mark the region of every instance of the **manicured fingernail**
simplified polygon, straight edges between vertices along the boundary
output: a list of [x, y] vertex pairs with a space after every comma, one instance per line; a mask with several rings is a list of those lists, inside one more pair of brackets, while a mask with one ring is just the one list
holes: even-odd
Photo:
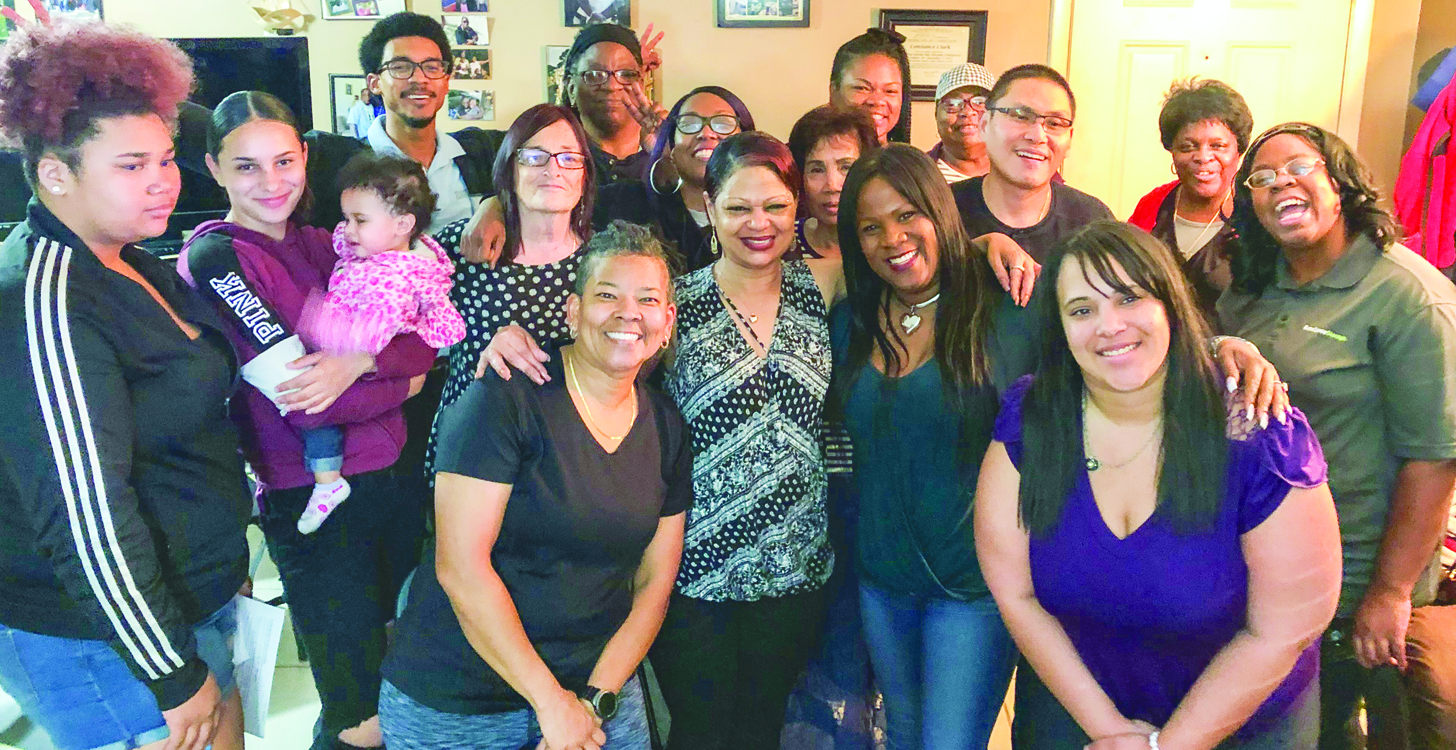
[[1245, 417], [1246, 421], [1252, 421], [1254, 417], [1254, 406], [1250, 403], [1246, 408], [1246, 412]]
[[1267, 413], [1260, 415], [1259, 420], [1260, 425], [1262, 429], [1267, 429], [1268, 425], [1268, 417]]
[[1226, 380], [1226, 385], [1227, 391], [1231, 393], [1235, 391], [1237, 387], [1237, 378], [1234, 376], [1228, 376]]
[[1285, 411], [1282, 407], [1276, 410], [1276, 416], [1281, 425], [1287, 425], [1286, 409]]

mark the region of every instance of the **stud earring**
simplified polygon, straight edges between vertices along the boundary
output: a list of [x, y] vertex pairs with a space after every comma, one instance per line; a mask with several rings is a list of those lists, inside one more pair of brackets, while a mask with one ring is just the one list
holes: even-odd
[[64, 192], [60, 186], [51, 186], [50, 190], [53, 194], [60, 195]]

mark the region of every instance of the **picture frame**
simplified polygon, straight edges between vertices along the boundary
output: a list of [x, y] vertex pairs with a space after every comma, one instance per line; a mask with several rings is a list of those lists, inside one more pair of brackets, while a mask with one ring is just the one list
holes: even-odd
[[494, 92], [489, 90], [451, 88], [447, 95], [447, 118], [454, 121], [473, 122], [495, 121], [494, 101]]
[[569, 46], [548, 45], [544, 47], [543, 79], [545, 86], [545, 102], [554, 104], [560, 102], [560, 94], [565, 82], [563, 68], [565, 61], [565, 56], [569, 50]]
[[[7, 18], [0, 17], [0, 47], [8, 40], [8, 36], [15, 31], [14, 23]], [[14, 8], [14, 0], [0, 0], [0, 7], [7, 8]]]
[[611, 23], [631, 28], [631, 0], [563, 0], [564, 25], [568, 27], [580, 27], [601, 23]]
[[489, 49], [477, 47], [457, 47], [453, 49], [454, 58], [451, 75], [451, 81], [474, 81], [489, 80], [491, 76], [491, 54]]
[[457, 14], [476, 14], [489, 12], [489, 0], [440, 0], [442, 13]]
[[714, 0], [716, 24], [718, 28], [807, 28], [810, 24], [810, 0]]
[[[453, 46], [485, 46], [490, 44], [490, 17], [478, 16], [467, 14], [447, 14], [440, 17], [441, 23], [445, 30], [447, 38]], [[459, 33], [463, 25], [474, 31], [473, 40], [468, 36]]]
[[932, 10], [881, 10], [879, 28], [902, 34], [911, 70], [911, 93], [913, 101], [934, 101], [936, 86], [941, 75], [949, 69], [966, 62], [984, 64], [988, 11]]
[[330, 104], [330, 132], [351, 137], [356, 137], [348, 121], [349, 111], [360, 98], [360, 93], [367, 88], [367, 76], [356, 74], [329, 74]]
[[376, 20], [405, 10], [405, 0], [318, 0], [322, 18], [329, 20]]

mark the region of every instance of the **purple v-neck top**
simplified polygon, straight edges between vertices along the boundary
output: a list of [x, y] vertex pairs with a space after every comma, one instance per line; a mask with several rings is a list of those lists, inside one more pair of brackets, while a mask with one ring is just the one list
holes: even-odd
[[[1287, 426], [1276, 422], [1241, 439], [1230, 439], [1224, 504], [1209, 531], [1180, 536], [1158, 511], [1125, 538], [1118, 539], [1107, 526], [1096, 505], [1086, 470], [1082, 470], [1057, 526], [1049, 533], [1032, 537], [1029, 547], [1031, 574], [1038, 602], [1060, 623], [1095, 679], [1125, 716], [1162, 726], [1210, 662], [1246, 623], [1248, 576], [1239, 537], [1264, 522], [1293, 488], [1311, 488], [1325, 482], [1327, 469], [1318, 440], [1301, 412], [1294, 410]], [[1280, 719], [1319, 675], [1317, 642], [1305, 650], [1290, 673], [1235, 736], [1255, 737]], [[1034, 376], [1025, 376], [1006, 391], [993, 436], [1006, 445], [1011, 460], [1022, 470], [1022, 400]]]

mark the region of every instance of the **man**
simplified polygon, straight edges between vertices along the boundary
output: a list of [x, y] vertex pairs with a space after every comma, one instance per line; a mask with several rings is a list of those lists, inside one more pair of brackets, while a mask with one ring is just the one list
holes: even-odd
[[984, 66], [968, 62], [948, 70], [939, 80], [936, 92], [936, 122], [940, 141], [927, 152], [950, 184], [986, 174], [990, 168], [985, 145], [982, 139], [981, 120], [991, 88], [995, 85], [995, 79]]
[[1076, 103], [1066, 78], [1046, 65], [1027, 64], [1009, 70], [995, 82], [980, 123], [990, 169], [985, 176], [964, 180], [951, 187], [970, 237], [998, 231], [1009, 236], [1040, 264], [1057, 241], [1092, 221], [1115, 218], [1109, 208], [1098, 199], [1055, 181], [1070, 145]]
[[640, 179], [645, 172], [657, 126], [666, 115], [662, 107], [648, 100], [643, 88], [645, 77], [655, 65], [644, 63], [644, 59], [653, 60], [650, 51], [656, 40], [649, 42], [647, 58], [636, 35], [630, 29], [614, 24], [598, 24], [581, 29], [563, 60], [562, 104], [577, 112], [590, 142], [590, 149], [601, 185], [625, 179]]
[[353, 104], [346, 114], [346, 121], [349, 128], [349, 135], [362, 142], [366, 140], [368, 131], [376, 116], [370, 100], [372, 95], [367, 86], [361, 87], [358, 98]]
[[467, 17], [462, 17], [458, 26], [455, 31], [455, 43], [458, 45], [477, 45], [479, 38], [478, 32], [471, 26]]

